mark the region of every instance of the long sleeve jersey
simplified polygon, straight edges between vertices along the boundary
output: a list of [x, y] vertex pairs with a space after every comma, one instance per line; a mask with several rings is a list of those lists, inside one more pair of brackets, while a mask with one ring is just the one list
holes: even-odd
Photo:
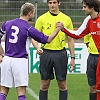
[[100, 53], [100, 12], [97, 17], [94, 19], [93, 20], [90, 16], [86, 17], [85, 21], [84, 19], [84, 25], [83, 23], [82, 27], [75, 31], [70, 30], [66, 28], [64, 28], [63, 32], [72, 37], [76, 39], [77, 39], [81, 38], [90, 33], [91, 34], [95, 44], [97, 48], [99, 53]]
[[26, 58], [28, 53], [30, 44], [31, 42], [31, 38], [33, 38], [37, 41], [45, 44], [47, 41], [49, 36], [44, 35], [42, 32], [40, 32], [36, 29], [28, 24], [28, 22], [19, 18], [16, 18], [18, 19], [10, 20], [8, 21], [3, 23], [0, 31], [0, 39], [5, 33], [5, 55], [8, 56], [18, 58]]

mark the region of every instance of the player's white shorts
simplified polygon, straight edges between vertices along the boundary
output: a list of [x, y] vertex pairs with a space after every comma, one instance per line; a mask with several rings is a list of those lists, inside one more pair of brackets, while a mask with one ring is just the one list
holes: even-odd
[[28, 59], [24, 58], [14, 58], [12, 57], [4, 56], [1, 66], [1, 85], [9, 88], [14, 87], [24, 86], [28, 86]]

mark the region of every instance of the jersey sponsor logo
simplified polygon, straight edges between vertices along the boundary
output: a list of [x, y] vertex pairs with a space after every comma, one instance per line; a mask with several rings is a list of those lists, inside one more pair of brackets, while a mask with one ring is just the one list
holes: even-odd
[[98, 28], [100, 28], [100, 22], [98, 22], [97, 25]]
[[97, 33], [95, 32], [91, 32], [92, 35], [95, 35]]
[[100, 35], [100, 31], [95, 31], [97, 32], [91, 32], [92, 35]]
[[100, 35], [100, 31], [97, 31], [97, 35]]

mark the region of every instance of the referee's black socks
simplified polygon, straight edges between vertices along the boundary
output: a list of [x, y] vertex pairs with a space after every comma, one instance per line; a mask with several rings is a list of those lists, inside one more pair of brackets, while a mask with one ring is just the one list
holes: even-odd
[[[68, 95], [68, 91], [67, 90], [63, 91], [60, 90], [59, 93], [59, 100], [67, 100]], [[48, 100], [48, 91], [44, 91], [40, 90], [39, 95], [39, 100]]]
[[60, 90], [59, 93], [59, 100], [67, 100], [68, 96], [68, 91], [67, 90], [63, 91]]
[[39, 100], [48, 100], [48, 91], [44, 91], [40, 90], [39, 95]]

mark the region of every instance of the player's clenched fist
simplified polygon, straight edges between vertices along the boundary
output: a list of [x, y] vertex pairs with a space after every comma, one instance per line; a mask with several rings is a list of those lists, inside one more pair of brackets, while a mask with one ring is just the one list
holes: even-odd
[[37, 52], [39, 55], [43, 54], [43, 50], [41, 49], [37, 49]]
[[3, 58], [1, 54], [0, 57], [0, 63], [1, 63]]

